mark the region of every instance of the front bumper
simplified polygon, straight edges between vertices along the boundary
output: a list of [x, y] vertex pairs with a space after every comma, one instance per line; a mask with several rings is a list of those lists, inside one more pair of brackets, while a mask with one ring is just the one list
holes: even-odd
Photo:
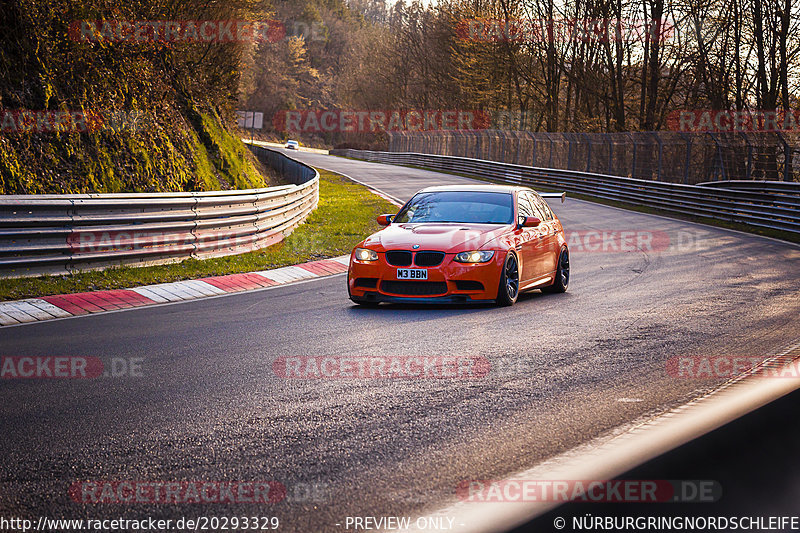
[[[464, 264], [453, 261], [455, 254], [447, 253], [440, 265], [426, 268], [428, 277], [426, 281], [414, 281], [398, 280], [396, 273], [398, 268], [407, 268], [390, 265], [386, 262], [385, 253], [379, 253], [377, 261], [367, 262], [355, 260], [351, 253], [348, 275], [348, 288], [350, 296], [354, 301], [406, 303], [482, 303], [494, 301], [497, 297], [499, 282], [505, 258], [504, 254], [497, 252], [488, 263]], [[408, 268], [424, 268], [412, 265]]]

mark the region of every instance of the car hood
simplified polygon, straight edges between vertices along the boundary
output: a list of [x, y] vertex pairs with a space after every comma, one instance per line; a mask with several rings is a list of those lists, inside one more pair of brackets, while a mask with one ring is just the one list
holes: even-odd
[[391, 225], [367, 238], [363, 244], [377, 251], [381, 251], [399, 249], [412, 250], [414, 245], [419, 245], [419, 250], [436, 250], [451, 253], [480, 249], [509, 230], [509, 225], [481, 224], [431, 223], [401, 223]]

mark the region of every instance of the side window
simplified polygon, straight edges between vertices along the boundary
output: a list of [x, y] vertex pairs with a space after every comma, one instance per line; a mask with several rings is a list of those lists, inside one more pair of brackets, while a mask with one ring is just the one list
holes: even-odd
[[547, 203], [538, 196], [535, 196], [533, 201], [536, 208], [542, 215], [542, 222], [553, 220], [553, 215], [550, 211], [550, 209], [547, 205]]
[[518, 196], [518, 216], [522, 217], [535, 216], [532, 207], [531, 207], [527, 193], [522, 192]]
[[542, 206], [541, 201], [537, 196], [531, 194], [531, 203], [533, 207], [534, 215], [538, 217], [542, 221], [544, 222], [548, 220], [547, 213], [546, 209]]

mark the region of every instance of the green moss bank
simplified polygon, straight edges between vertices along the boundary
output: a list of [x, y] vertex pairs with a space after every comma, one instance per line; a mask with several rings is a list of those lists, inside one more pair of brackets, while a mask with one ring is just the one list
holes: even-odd
[[[197, 191], [268, 186], [259, 164], [237, 137], [234, 120], [244, 44], [227, 43], [91, 42], [77, 37], [73, 27], [83, 21], [112, 20], [223, 19], [255, 17], [250, 3], [233, 0], [211, 10], [208, 3], [189, 1], [171, 6], [150, 2], [106, 2], [98, 0], [10, 0], [4, 3], [0, 20], [0, 194]], [[61, 113], [61, 117], [81, 117], [84, 124], [56, 125], [53, 116], [44, 113]]]

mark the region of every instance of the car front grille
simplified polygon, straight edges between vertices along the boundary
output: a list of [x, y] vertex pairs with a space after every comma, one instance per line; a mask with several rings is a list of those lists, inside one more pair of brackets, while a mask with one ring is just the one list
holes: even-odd
[[356, 278], [353, 284], [357, 287], [366, 288], [373, 288], [373, 289], [377, 287], [378, 278]]
[[415, 254], [414, 259], [415, 265], [422, 267], [433, 267], [441, 264], [445, 256], [445, 252], [431, 251], [420, 251]]
[[392, 250], [386, 252], [386, 259], [387, 263], [394, 266], [403, 267], [411, 266], [413, 257], [413, 262], [416, 266], [425, 267], [434, 267], [440, 265], [443, 261], [446, 253], [438, 251], [419, 251], [414, 253], [410, 251], [400, 250]]
[[381, 283], [381, 290], [387, 293], [404, 295], [419, 296], [440, 295], [447, 292], [447, 286], [446, 282], [410, 281], [394, 281], [386, 280]]
[[394, 266], [398, 266], [403, 267], [410, 266], [412, 262], [412, 253], [409, 251], [386, 251], [386, 259], [387, 263]]

